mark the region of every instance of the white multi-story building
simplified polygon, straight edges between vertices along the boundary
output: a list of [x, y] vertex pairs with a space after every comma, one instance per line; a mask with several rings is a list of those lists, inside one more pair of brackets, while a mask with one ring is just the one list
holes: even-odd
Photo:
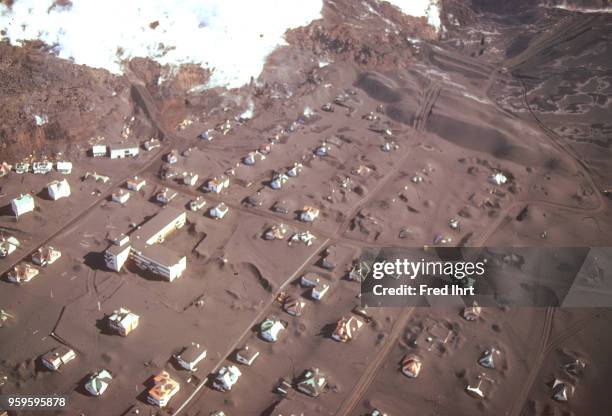
[[107, 267], [119, 272], [127, 260], [131, 259], [140, 268], [151, 272], [172, 281], [181, 276], [186, 269], [186, 256], [178, 253], [167, 247], [160, 245], [168, 235], [184, 226], [186, 222], [186, 212], [175, 207], [167, 207], [139, 228], [130, 236], [130, 243], [122, 246], [112, 245], [105, 251], [105, 259]]

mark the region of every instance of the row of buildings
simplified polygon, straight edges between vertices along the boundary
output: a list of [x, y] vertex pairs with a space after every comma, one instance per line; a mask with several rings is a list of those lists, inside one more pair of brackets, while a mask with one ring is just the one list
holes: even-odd
[[[29, 160], [24, 160], [15, 164], [14, 169], [15, 173], [20, 174], [24, 174], [30, 172], [30, 171], [35, 174], [49, 174], [53, 169], [53, 162], [46, 160], [30, 162]], [[62, 174], [70, 174], [72, 171], [73, 165], [71, 161], [59, 160], [55, 162], [56, 170]], [[6, 176], [14, 167], [6, 162], [2, 162], [0, 165], [0, 178]]]

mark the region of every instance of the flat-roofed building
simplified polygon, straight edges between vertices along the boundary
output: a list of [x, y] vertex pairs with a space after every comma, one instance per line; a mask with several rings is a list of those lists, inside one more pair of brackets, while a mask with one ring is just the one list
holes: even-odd
[[161, 276], [171, 282], [182, 275], [186, 268], [186, 256], [180, 254], [163, 246], [154, 244], [141, 246], [137, 245], [131, 247], [131, 258], [135, 263], [140, 268]]
[[105, 252], [106, 266], [115, 271], [120, 271], [123, 265], [129, 258], [140, 268], [161, 276], [169, 281], [173, 281], [182, 275], [186, 268], [186, 256], [178, 253], [169, 248], [160, 245], [166, 238], [170, 234], [184, 226], [186, 222], [186, 211], [172, 207], [166, 207], [143, 225], [130, 235], [130, 243], [121, 246], [111, 245]]
[[128, 142], [126, 143], [113, 144], [109, 146], [110, 151], [110, 158], [113, 159], [129, 157], [136, 157], [139, 153], [139, 147], [137, 144]]
[[156, 215], [135, 231], [131, 236], [134, 243], [137, 243], [150, 245], [162, 243], [168, 235], [181, 228], [186, 224], [186, 211], [170, 206], [168, 206], [162, 210]]

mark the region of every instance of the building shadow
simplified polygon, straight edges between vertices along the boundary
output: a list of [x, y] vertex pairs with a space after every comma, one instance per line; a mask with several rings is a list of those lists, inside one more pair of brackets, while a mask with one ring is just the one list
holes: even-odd
[[81, 395], [88, 397], [92, 397], [92, 395], [86, 390], [85, 385], [89, 380], [93, 373], [89, 373], [78, 381], [74, 389], [75, 392]]
[[107, 267], [105, 261], [103, 252], [88, 252], [84, 257], [84, 264], [93, 270], [107, 271], [110, 272], [113, 271]]
[[53, 201], [53, 200], [49, 195], [48, 191], [46, 187], [45, 187], [35, 195], [37, 196], [37, 197], [43, 200], [49, 201]]
[[15, 216], [13, 212], [11, 204], [10, 203], [1, 207], [0, 208], [0, 217], [12, 217], [14, 218]]
[[323, 326], [317, 335], [324, 338], [331, 338], [331, 337], [337, 326], [337, 323], [328, 323]]
[[100, 334], [105, 335], [114, 335], [121, 336], [118, 334], [109, 327], [108, 320], [108, 315], [103, 316], [105, 317], [96, 320], [96, 327], [100, 332]]

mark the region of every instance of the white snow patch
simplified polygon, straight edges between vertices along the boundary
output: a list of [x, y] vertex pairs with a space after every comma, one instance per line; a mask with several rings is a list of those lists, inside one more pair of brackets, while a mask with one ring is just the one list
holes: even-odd
[[404, 14], [419, 17], [426, 17], [428, 24], [434, 27], [438, 32], [443, 29], [440, 16], [440, 8], [437, 0], [386, 0], [400, 9]]
[[[248, 83], [252, 77], [258, 77], [262, 70], [267, 56], [279, 46], [286, 44], [284, 34], [289, 29], [303, 26], [321, 17], [322, 0], [174, 0], [107, 0], [103, 1], [73, 0], [71, 7], [52, 7], [53, 0], [17, 0], [10, 8], [0, 3], [0, 27], [13, 45], [18, 45], [24, 40], [41, 40], [54, 47], [59, 57], [97, 68], [104, 68], [115, 74], [123, 73], [123, 62], [134, 57], [148, 57], [164, 65], [175, 65], [193, 63], [212, 69], [213, 73], [209, 86], [239, 87]], [[158, 21], [158, 26], [154, 29], [149, 26]]]
[[560, 9], [568, 11], [583, 13], [612, 13], [612, 7], [591, 8], [585, 7], [579, 7], [575, 5], [564, 3], [560, 4], [554, 5], [540, 5], [543, 7], [551, 8]]
[[249, 97], [247, 104], [247, 108], [239, 117], [240, 120], [248, 120], [252, 118], [254, 114], [255, 106], [253, 100]]

